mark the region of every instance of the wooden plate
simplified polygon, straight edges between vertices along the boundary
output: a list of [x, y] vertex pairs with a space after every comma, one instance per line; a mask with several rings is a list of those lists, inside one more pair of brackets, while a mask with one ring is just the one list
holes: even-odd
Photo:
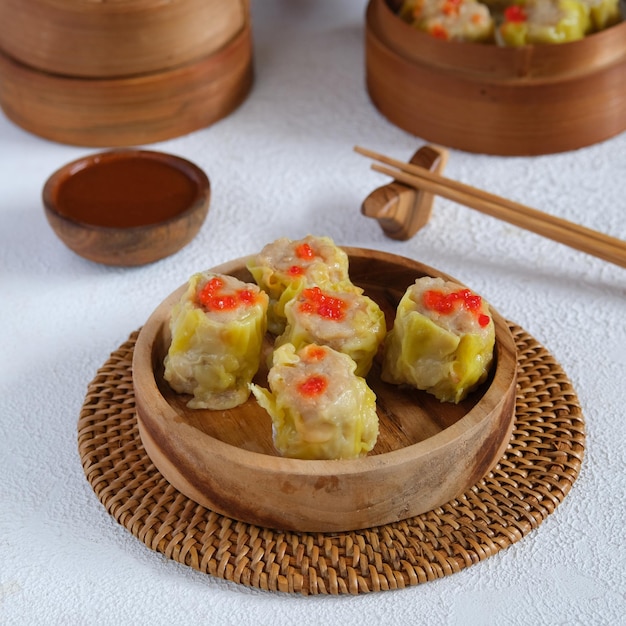
[[[243, 406], [227, 411], [189, 410], [185, 405], [186, 397], [175, 394], [163, 379], [163, 359], [170, 343], [169, 314], [185, 287], [181, 287], [160, 304], [141, 330], [133, 354], [133, 376], [138, 424], [142, 442], [153, 463], [170, 483], [189, 498], [217, 512], [248, 523], [288, 530], [330, 532], [366, 528], [401, 520], [440, 506], [478, 482], [500, 459], [512, 434], [516, 385], [516, 352], [514, 340], [504, 319], [492, 309], [496, 330], [495, 362], [489, 380], [459, 405], [441, 403], [428, 394], [381, 383], [378, 360], [367, 378], [377, 395], [381, 435], [369, 456], [351, 461], [308, 461], [280, 458], [273, 449], [270, 416], [251, 398]], [[450, 277], [413, 260], [381, 252], [347, 247], [351, 278], [382, 306], [391, 327], [397, 303], [407, 287], [422, 275]], [[252, 281], [242, 258], [218, 267], [213, 270]], [[267, 372], [261, 370], [256, 378], [262, 383]]]

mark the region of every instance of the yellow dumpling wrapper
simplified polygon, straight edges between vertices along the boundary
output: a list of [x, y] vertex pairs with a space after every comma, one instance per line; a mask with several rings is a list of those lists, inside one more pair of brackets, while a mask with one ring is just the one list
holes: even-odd
[[[503, 45], [516, 47], [534, 44], [554, 44], [571, 42], [582, 39], [589, 30], [591, 24], [589, 6], [580, 0], [529, 0], [510, 6], [505, 10], [504, 19], [498, 30], [499, 39]], [[511, 15], [515, 10], [515, 18]]]
[[313, 460], [350, 459], [361, 457], [374, 448], [378, 435], [378, 418], [376, 410], [376, 397], [363, 378], [355, 374], [356, 365], [351, 358], [326, 346], [308, 345], [298, 350], [288, 342], [275, 350], [273, 364], [268, 375], [269, 390], [254, 384], [250, 387], [258, 402], [269, 414], [272, 420], [274, 446], [281, 455], [292, 458]]
[[[266, 327], [267, 295], [255, 285], [245, 283], [233, 277], [208, 273], [198, 273], [190, 278], [186, 291], [172, 310], [170, 325], [172, 340], [164, 362], [165, 368], [164, 378], [176, 392], [193, 395], [187, 404], [191, 408], [226, 409], [241, 405], [249, 396], [249, 384], [259, 368], [262, 348]], [[222, 283], [202, 301], [200, 296], [207, 285], [217, 284], [214, 280]]]
[[287, 323], [284, 333], [276, 340], [276, 347], [290, 342], [298, 349], [308, 344], [319, 344], [326, 345], [351, 357], [356, 363], [356, 375], [365, 377], [370, 369], [374, 358], [386, 334], [385, 316], [378, 304], [358, 290], [351, 290], [346, 287], [338, 288], [331, 286], [313, 286], [304, 289], [293, 299], [284, 306]]
[[591, 32], [600, 31], [605, 29], [622, 21], [622, 17], [619, 0], [580, 0], [588, 6]]
[[[486, 379], [492, 361], [495, 342], [495, 328], [486, 303], [479, 296], [452, 282], [427, 277], [418, 280], [406, 291], [398, 305], [394, 325], [386, 337], [381, 379], [392, 384], [407, 384], [430, 393], [442, 401], [457, 403], [466, 397], [469, 392]], [[435, 294], [434, 300], [443, 304], [450, 303], [450, 311], [430, 310], [424, 303], [425, 294]]]
[[286, 323], [284, 306], [308, 285], [327, 283], [338, 284], [349, 282], [349, 260], [347, 254], [333, 242], [331, 238], [308, 235], [303, 238], [295, 241], [285, 237], [278, 239], [264, 247], [261, 252], [249, 259], [247, 267], [259, 287], [269, 295], [268, 318], [268, 330], [276, 336], [284, 331]]

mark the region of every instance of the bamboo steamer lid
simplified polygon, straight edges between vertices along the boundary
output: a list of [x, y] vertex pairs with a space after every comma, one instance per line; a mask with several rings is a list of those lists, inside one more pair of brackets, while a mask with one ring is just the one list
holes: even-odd
[[185, 64], [214, 53], [228, 43], [243, 27], [247, 20], [248, 0], [1, 0], [0, 5], [0, 49], [15, 60], [36, 69], [62, 75], [88, 77], [111, 77], [126, 76], [164, 70]]
[[441, 41], [411, 27], [393, 12], [398, 0], [369, 0], [366, 19], [366, 79], [369, 96], [380, 112], [397, 126], [428, 141], [471, 152], [504, 155], [538, 155], [572, 150], [605, 140], [626, 130], [626, 21], [574, 42], [509, 48], [495, 45]]

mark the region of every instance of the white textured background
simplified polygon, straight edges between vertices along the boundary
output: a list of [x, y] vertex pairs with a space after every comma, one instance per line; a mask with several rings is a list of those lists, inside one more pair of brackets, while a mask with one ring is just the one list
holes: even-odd
[[[422, 142], [389, 124], [370, 104], [364, 87], [363, 26], [365, 0], [253, 0], [256, 84], [247, 102], [231, 116], [208, 129], [151, 147], [186, 156], [205, 169], [214, 185], [210, 214], [199, 236], [178, 255], [141, 269], [117, 269], [94, 265], [72, 254], [53, 236], [39, 202], [42, 185], [52, 170], [90, 150], [58, 145], [30, 135], [0, 117], [0, 624], [346, 624], [624, 624], [626, 612], [625, 504], [626, 484], [626, 270], [439, 199], [431, 223], [408, 243], [386, 239], [376, 222], [360, 216], [360, 202], [386, 179], [369, 170], [369, 162], [351, 151], [357, 143], [407, 160]], [[586, 456], [581, 475], [563, 504], [542, 525], [519, 543], [457, 575], [401, 591], [340, 598], [287, 596], [249, 589], [200, 574], [149, 550], [108, 515], [84, 478], [77, 450], [76, 425], [88, 384], [113, 350], [144, 322], [158, 303], [193, 272], [252, 252], [279, 236], [299, 237], [309, 233], [330, 235], [340, 244], [381, 249], [414, 258], [459, 278], [484, 295], [503, 315], [525, 328], [552, 352], [571, 379], [582, 403], [588, 431]], [[530, 158], [499, 158], [452, 151], [446, 172], [450, 176], [626, 240], [626, 135], [598, 145], [565, 154]]]

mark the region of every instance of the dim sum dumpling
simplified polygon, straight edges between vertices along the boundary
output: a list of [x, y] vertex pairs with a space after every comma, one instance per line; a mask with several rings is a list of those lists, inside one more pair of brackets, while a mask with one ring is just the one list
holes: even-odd
[[226, 409], [241, 405], [249, 396], [249, 384], [259, 367], [263, 341], [266, 329], [266, 316], [268, 297], [257, 285], [245, 283], [234, 277], [206, 272], [193, 275], [190, 279], [186, 290], [178, 303], [173, 307], [170, 324], [172, 340], [164, 362], [165, 368], [164, 378], [175, 391], [193, 395], [187, 405], [191, 408]]
[[619, 0], [581, 0], [581, 2], [587, 6], [589, 10], [590, 28], [591, 32], [601, 31], [622, 21], [622, 17]]
[[260, 252], [248, 261], [247, 266], [255, 281], [269, 295], [268, 320], [268, 330], [277, 335], [283, 332], [286, 323], [284, 311], [285, 304], [299, 293], [306, 285], [328, 283], [339, 284], [349, 281], [348, 272], [349, 261], [347, 254], [336, 245], [331, 238], [308, 235], [302, 239], [296, 241], [284, 237], [266, 245]]
[[276, 341], [277, 347], [285, 343], [292, 343], [297, 349], [307, 344], [312, 343], [327, 345], [351, 357], [357, 364], [356, 375], [366, 376], [379, 347], [386, 334], [386, 327], [384, 314], [376, 302], [357, 290], [346, 287], [341, 288], [312, 286], [306, 288], [284, 306], [287, 323], [285, 331]]
[[503, 15], [503, 20], [498, 29], [498, 39], [504, 45], [516, 47], [533, 44], [554, 44], [571, 42], [584, 38], [590, 27], [590, 11], [588, 6], [578, 0], [528, 0], [519, 4], [512, 4], [505, 9]]
[[310, 344], [297, 351], [292, 344], [286, 343], [275, 350], [273, 364], [268, 375], [269, 390], [253, 384], [251, 388], [260, 405], [270, 414], [272, 420], [274, 445], [280, 454], [287, 457], [302, 459], [353, 459], [364, 455], [373, 448], [378, 436], [378, 418], [376, 410], [376, 397], [363, 378], [355, 374], [355, 363], [351, 358], [326, 346]]
[[488, 7], [484, 4], [475, 0], [405, 0], [399, 11], [400, 17], [417, 29], [425, 32], [436, 38], [448, 41], [483, 42], [489, 42], [493, 41], [495, 27], [493, 18]]
[[416, 280], [407, 290], [399, 303], [393, 328], [386, 337], [382, 372], [381, 377], [384, 381], [396, 384], [408, 384], [432, 394], [440, 400], [457, 403], [486, 378], [492, 361], [495, 338], [495, 328], [487, 303], [478, 295], [455, 283], [438, 278], [425, 277]]

